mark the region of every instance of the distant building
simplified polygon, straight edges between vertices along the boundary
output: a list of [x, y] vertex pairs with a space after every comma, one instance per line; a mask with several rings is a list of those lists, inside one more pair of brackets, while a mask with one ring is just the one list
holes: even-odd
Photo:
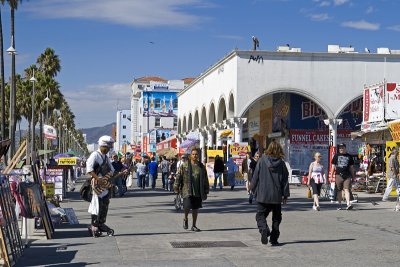
[[121, 151], [121, 152], [125, 153], [127, 149], [127, 146], [130, 146], [131, 142], [131, 110], [119, 110], [121, 111], [117, 111], [116, 121], [115, 132], [115, 137], [114, 150], [117, 152]]
[[98, 144], [96, 143], [92, 143], [94, 144], [87, 144], [87, 148], [89, 152], [90, 153], [97, 150], [98, 148]]
[[131, 105], [131, 144], [135, 147], [137, 152], [156, 152], [156, 143], [176, 133], [178, 124], [177, 116], [178, 112], [178, 104], [177, 93], [184, 89], [194, 78], [188, 78], [180, 80], [167, 80], [157, 77], [143, 77], [134, 80], [131, 85], [132, 90]]

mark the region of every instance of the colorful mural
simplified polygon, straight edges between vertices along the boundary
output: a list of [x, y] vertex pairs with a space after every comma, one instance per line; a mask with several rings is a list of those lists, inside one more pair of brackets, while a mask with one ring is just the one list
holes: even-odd
[[144, 117], [150, 116], [151, 117], [177, 117], [178, 107], [178, 101], [176, 92], [160, 92], [150, 91], [143, 93], [142, 101], [142, 105]]

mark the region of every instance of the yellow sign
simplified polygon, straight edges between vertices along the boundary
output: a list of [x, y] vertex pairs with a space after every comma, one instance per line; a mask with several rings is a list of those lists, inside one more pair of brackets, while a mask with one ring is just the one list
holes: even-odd
[[212, 157], [210, 158], [215, 158], [218, 154], [221, 157], [225, 156], [223, 154], [223, 150], [207, 150], [207, 156], [208, 158]]
[[48, 184], [43, 184], [44, 189], [45, 193], [45, 196], [48, 197], [53, 197], [55, 193], [55, 184], [53, 183], [46, 183]]
[[76, 165], [77, 163], [77, 159], [75, 158], [59, 158], [58, 161], [58, 165]]
[[[389, 160], [390, 155], [391, 157], [391, 152], [393, 148], [397, 146], [396, 142], [392, 141], [387, 141], [386, 144], [385, 163], [386, 161], [386, 181], [388, 184], [388, 174], [389, 166], [388, 168]], [[393, 186], [393, 188], [390, 194], [390, 195], [394, 196], [397, 195], [396, 190]]]
[[242, 145], [236, 144], [234, 145], [230, 145], [230, 155], [234, 156], [232, 157], [238, 157], [236, 156], [244, 157], [249, 151], [250, 153], [250, 146], [248, 145]]
[[400, 142], [400, 122], [399, 120], [395, 120], [397, 121], [389, 122], [388, 124], [393, 141], [398, 142]]

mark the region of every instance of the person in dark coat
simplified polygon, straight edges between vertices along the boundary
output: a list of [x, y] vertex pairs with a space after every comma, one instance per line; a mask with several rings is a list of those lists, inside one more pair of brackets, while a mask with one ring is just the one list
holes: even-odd
[[219, 186], [222, 191], [223, 184], [222, 181], [222, 176], [224, 172], [224, 163], [222, 158], [218, 155], [215, 157], [214, 166], [214, 184], [213, 188], [214, 190], [216, 189], [218, 178], [219, 180]]
[[[272, 141], [265, 154], [258, 161], [251, 182], [251, 191], [256, 195], [257, 207], [256, 219], [258, 228], [261, 235], [261, 240], [262, 244], [268, 244], [268, 238], [269, 236], [271, 245], [275, 246], [279, 245], [278, 239], [280, 234], [279, 227], [282, 219], [281, 208], [281, 203], [286, 204], [288, 197], [290, 196], [288, 178], [288, 171], [283, 160], [284, 156], [283, 150], [279, 143]], [[266, 221], [267, 217], [272, 210], [272, 230], [271, 232]]]

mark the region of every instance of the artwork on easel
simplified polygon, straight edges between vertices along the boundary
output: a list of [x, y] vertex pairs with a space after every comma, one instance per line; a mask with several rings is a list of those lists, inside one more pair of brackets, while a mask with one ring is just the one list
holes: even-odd
[[[9, 165], [3, 171], [0, 177], [0, 251], [0, 263], [4, 266], [10, 266], [14, 265], [19, 257], [22, 256], [23, 248], [18, 225], [17, 217], [15, 213], [15, 205], [11, 195], [11, 192], [8, 180], [4, 175], [9, 173], [17, 161], [17, 157], [25, 147], [25, 142], [20, 147], [15, 156], [11, 160]], [[10, 144], [10, 140], [0, 141], [0, 157], [4, 156], [7, 152]]]

